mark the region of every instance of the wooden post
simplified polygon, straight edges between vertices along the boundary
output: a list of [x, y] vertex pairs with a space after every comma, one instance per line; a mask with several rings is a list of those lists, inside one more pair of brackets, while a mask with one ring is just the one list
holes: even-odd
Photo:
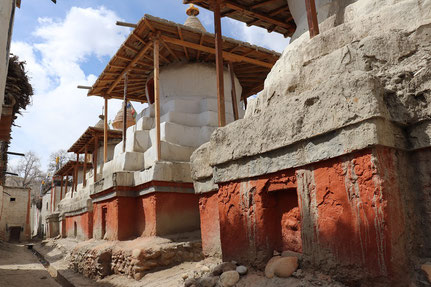
[[307, 19], [308, 21], [310, 38], [312, 38], [317, 35], [319, 34], [319, 27], [317, 17], [316, 9], [315, 0], [305, 0], [307, 15]]
[[87, 164], [88, 148], [86, 144], [85, 146], [84, 151], [85, 157], [84, 155], [83, 171], [83, 185], [85, 188], [86, 184], [86, 178]]
[[61, 182], [60, 197], [60, 202], [63, 198], [63, 185], [64, 187], [63, 183], [64, 185], [63, 179], [64, 181], [64, 177], [62, 174], [61, 178]]
[[108, 162], [107, 161], [107, 157], [108, 135], [108, 98], [106, 97], [105, 96], [104, 114], [104, 163]]
[[123, 105], [123, 152], [125, 152], [126, 144], [126, 139], [127, 121], [127, 93], [128, 77], [128, 73], [125, 73], [124, 78], [124, 86]]
[[153, 59], [154, 65], [154, 96], [155, 104], [156, 136], [156, 140], [157, 160], [160, 161], [161, 159], [161, 147], [160, 140], [161, 142], [160, 120], [160, 99], [159, 66], [159, 39], [157, 36], [154, 40], [154, 47], [153, 51], [154, 61]]
[[232, 106], [233, 110], [234, 120], [238, 120], [239, 116], [238, 115], [238, 107], [236, 97], [235, 77], [234, 73], [233, 66], [232, 62], [229, 62], [229, 68], [231, 79], [231, 88]]
[[67, 194], [68, 182], [69, 182], [68, 177], [70, 176], [66, 175], [65, 190], [65, 194], [64, 192], [65, 196]]
[[53, 203], [53, 193], [54, 195], [53, 186], [54, 177], [52, 177], [51, 190], [50, 205], [50, 211], [52, 214], [53, 209], [52, 211]]
[[94, 184], [97, 180], [97, 172], [98, 164], [97, 166], [98, 156], [98, 136], [95, 136], [94, 145], [93, 163], [94, 173]]
[[225, 115], [224, 87], [224, 74], [223, 63], [222, 38], [221, 23], [220, 4], [220, 0], [213, 0], [214, 10], [214, 15], [215, 37], [216, 59], [217, 86], [218, 113], [218, 119], [220, 128], [221, 127], [225, 126], [226, 122]]
[[79, 155], [80, 154], [76, 153], [76, 160], [75, 171], [75, 175], [74, 190], [77, 191], [78, 177], [78, 169], [79, 159]]

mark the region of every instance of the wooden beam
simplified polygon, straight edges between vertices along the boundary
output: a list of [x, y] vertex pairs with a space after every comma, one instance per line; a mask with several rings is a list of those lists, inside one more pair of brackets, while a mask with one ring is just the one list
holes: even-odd
[[126, 67], [116, 79], [108, 90], [107, 92], [108, 96], [119, 82], [120, 82], [124, 75], [126, 73], [135, 65], [148, 50], [151, 46], [151, 42], [148, 42], [143, 48], [136, 56]]
[[[251, 58], [246, 57], [228, 52], [223, 51], [223, 58], [228, 61], [237, 62], [245, 62], [259, 66], [267, 68], [272, 68], [274, 64], [265, 62]], [[167, 42], [181, 46], [185, 46], [193, 49], [200, 50], [207, 53], [212, 54], [216, 54], [216, 49], [202, 45], [177, 39], [161, 35], [161, 39]]]
[[105, 101], [104, 106], [104, 163], [108, 162], [107, 161], [107, 155], [108, 131], [108, 99], [106, 96], [104, 100]]
[[223, 53], [223, 47], [221, 25], [221, 21], [220, 8], [221, 0], [213, 0], [214, 8], [214, 16], [215, 38], [215, 45], [216, 63], [217, 85], [217, 91], [218, 113], [218, 122], [220, 127], [225, 126], [226, 122], [225, 108], [224, 91], [224, 76]]
[[162, 44], [175, 59], [175, 60], [179, 61], [180, 60], [178, 56], [174, 53], [164, 41], [160, 40], [160, 41]]
[[317, 17], [316, 9], [315, 0], [305, 0], [307, 15], [307, 17], [309, 29], [310, 38], [312, 38], [317, 35], [319, 34], [319, 27]]
[[239, 117], [238, 113], [238, 109], [236, 97], [235, 80], [235, 76], [233, 66], [234, 65], [230, 62], [228, 63], [231, 80], [231, 88], [232, 106], [234, 118], [235, 122]]
[[284, 22], [267, 16], [267, 14], [249, 10], [249, 8], [243, 5], [238, 4], [231, 1], [225, 0], [224, 5], [228, 8], [238, 11], [249, 16], [253, 18], [257, 18], [261, 20], [266, 22], [271, 23], [284, 28], [290, 31], [293, 28], [286, 22]]
[[265, 0], [261, 2], [253, 5], [248, 8], [251, 10], [264, 6], [268, 4], [274, 3], [275, 2], [279, 0]]
[[137, 24], [130, 23], [119, 21], [118, 22], [117, 20], [116, 25], [121, 26], [133, 28], [136, 28], [137, 26]]
[[159, 84], [160, 86], [159, 79], [159, 39], [157, 36], [154, 40], [154, 47], [153, 51], [154, 61], [154, 91], [155, 109], [156, 131], [156, 145], [157, 157], [157, 161], [161, 161], [161, 147], [160, 140], [161, 142], [160, 120], [160, 89]]
[[87, 162], [88, 148], [86, 144], [84, 150], [84, 155], [83, 172], [83, 186], [86, 187], [86, 178], [87, 166]]
[[122, 129], [123, 137], [123, 152], [125, 152], [126, 146], [126, 140], [127, 122], [127, 86], [128, 76], [127, 72], [124, 76], [124, 85], [123, 104], [123, 131]]

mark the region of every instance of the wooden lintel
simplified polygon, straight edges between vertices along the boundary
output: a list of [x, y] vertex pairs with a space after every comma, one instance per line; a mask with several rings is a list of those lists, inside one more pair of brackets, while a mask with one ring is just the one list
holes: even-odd
[[[170, 43], [185, 47], [187, 47], [198, 50], [208, 53], [212, 54], [216, 54], [216, 49], [202, 45], [166, 36], [161, 35], [161, 39], [163, 40]], [[228, 52], [223, 51], [223, 58], [227, 60], [227, 61], [238, 62], [245, 62], [259, 66], [265, 67], [268, 68], [272, 68], [274, 64], [273, 63], [269, 63], [254, 59], [235, 54]]]

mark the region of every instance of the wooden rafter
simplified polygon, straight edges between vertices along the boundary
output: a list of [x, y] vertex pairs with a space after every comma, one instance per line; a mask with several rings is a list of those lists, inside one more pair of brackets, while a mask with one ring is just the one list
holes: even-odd
[[[182, 40], [183, 42], [183, 38], [181, 28], [177, 26], [178, 35], [181, 41]], [[184, 52], [186, 57], [189, 62], [190, 58], [186, 47], [183, 46]]]
[[[193, 48], [194, 49], [213, 54], [217, 53], [215, 52], [217, 51], [213, 48], [201, 45], [194, 43], [181, 40], [165, 36], [161, 36], [161, 39], [167, 42], [179, 45], [185, 47]], [[250, 58], [244, 57], [240, 55], [235, 54], [223, 51], [223, 57], [227, 59], [226, 60], [234, 62], [246, 62], [260, 66], [270, 68], [272, 68], [273, 64], [274, 63], [269, 63]]]
[[108, 94], [113, 91], [113, 90], [117, 84], [121, 81], [124, 74], [128, 72], [139, 60], [148, 50], [151, 46], [151, 41], [144, 46], [144, 47], [136, 56], [127, 66], [116, 79], [108, 90]]

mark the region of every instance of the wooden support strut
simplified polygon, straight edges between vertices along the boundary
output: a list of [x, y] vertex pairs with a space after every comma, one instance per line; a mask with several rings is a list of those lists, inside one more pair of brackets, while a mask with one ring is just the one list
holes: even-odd
[[153, 51], [154, 61], [154, 91], [155, 109], [156, 131], [156, 143], [157, 157], [157, 161], [161, 161], [161, 147], [160, 140], [161, 142], [160, 120], [160, 94], [159, 71], [159, 38], [157, 35], [154, 39], [154, 47]]
[[107, 161], [107, 152], [108, 134], [108, 99], [106, 96], [104, 99], [105, 103], [104, 101], [104, 163], [108, 162]]
[[233, 66], [234, 65], [230, 62], [228, 63], [231, 80], [231, 88], [232, 106], [233, 110], [234, 120], [238, 120], [239, 116], [238, 115], [238, 109], [236, 97], [235, 77]]
[[68, 184], [69, 180], [69, 177], [70, 176], [66, 175], [65, 190], [64, 194], [66, 195], [67, 193]]
[[75, 192], [77, 191], [78, 179], [78, 169], [79, 159], [79, 155], [80, 154], [76, 153], [76, 158], [75, 173], [75, 177], [74, 188]]
[[98, 136], [95, 136], [94, 143], [93, 161], [94, 177], [94, 184], [97, 180], [97, 171], [98, 165], [97, 167], [98, 155], [98, 145], [99, 139], [98, 141]]
[[87, 166], [87, 162], [88, 148], [86, 144], [85, 146], [84, 151], [84, 155], [83, 172], [83, 185], [85, 188], [86, 184], [86, 178]]
[[63, 179], [64, 181], [64, 177], [62, 174], [61, 178], [61, 182], [60, 195], [60, 201], [62, 200], [63, 196], [63, 190], [64, 184]]
[[307, 19], [308, 21], [310, 38], [312, 38], [317, 35], [319, 34], [319, 27], [317, 17], [316, 9], [315, 0], [305, 0], [307, 15]]
[[127, 123], [127, 87], [128, 75], [129, 74], [125, 73], [124, 78], [124, 85], [123, 104], [123, 128], [122, 132], [123, 138], [122, 137], [123, 143], [123, 152], [125, 152], [126, 146], [126, 141]]
[[217, 92], [218, 114], [218, 118], [219, 126], [221, 127], [225, 126], [226, 122], [225, 112], [224, 89], [224, 73], [222, 43], [221, 19], [220, 12], [220, 0], [213, 0], [214, 8], [214, 16], [215, 38], [216, 69], [217, 77]]

